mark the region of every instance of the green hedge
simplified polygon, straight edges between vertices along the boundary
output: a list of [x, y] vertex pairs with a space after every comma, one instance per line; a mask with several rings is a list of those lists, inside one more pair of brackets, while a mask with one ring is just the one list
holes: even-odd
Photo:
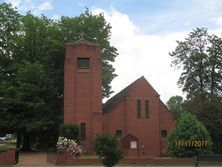
[[69, 139], [76, 140], [78, 143], [79, 139], [79, 127], [78, 125], [70, 124], [62, 124], [60, 127], [59, 135], [62, 137], [65, 137]]

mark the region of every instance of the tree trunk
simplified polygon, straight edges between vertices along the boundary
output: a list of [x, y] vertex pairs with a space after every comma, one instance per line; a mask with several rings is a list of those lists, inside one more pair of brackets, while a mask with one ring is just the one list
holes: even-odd
[[23, 145], [21, 150], [26, 152], [31, 151], [33, 150], [31, 150], [30, 141], [30, 134], [28, 132], [24, 131], [23, 136]]
[[20, 149], [21, 143], [21, 133], [19, 132], [17, 132], [16, 146], [17, 149]]

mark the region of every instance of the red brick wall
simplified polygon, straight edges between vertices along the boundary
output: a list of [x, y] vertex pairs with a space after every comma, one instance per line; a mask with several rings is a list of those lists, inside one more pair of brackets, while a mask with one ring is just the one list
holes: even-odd
[[128, 134], [127, 131], [126, 118], [127, 118], [126, 114], [128, 114], [124, 112], [125, 108], [125, 101], [126, 100], [122, 101], [114, 108], [114, 110], [109, 113], [104, 115], [103, 117], [104, 131], [105, 132], [116, 133], [116, 130], [122, 130], [122, 135], [124, 136]]
[[[131, 134], [139, 139], [139, 156], [159, 156], [162, 150], [162, 149], [166, 149], [167, 143], [166, 139], [165, 141], [160, 138], [160, 129], [166, 129], [169, 134], [173, 126], [173, 118], [171, 114], [166, 108], [160, 101], [159, 96], [157, 93], [145, 79], [145, 78], [141, 77], [137, 82], [134, 87], [129, 93], [129, 97], [127, 97], [112, 109], [109, 113], [104, 115], [103, 124], [104, 122], [104, 130], [109, 132], [114, 133], [118, 130], [123, 130], [123, 137], [128, 134]], [[137, 99], [141, 99], [141, 119], [137, 119], [136, 114], [136, 103]], [[148, 119], [145, 118], [145, 100], [149, 99], [149, 106], [150, 118]]]
[[[116, 107], [112, 109], [112, 111], [106, 115], [105, 114], [106, 118], [104, 118], [104, 124], [105, 130], [110, 132], [115, 133], [117, 129], [123, 130], [123, 135], [131, 134], [139, 139], [139, 156], [159, 156], [160, 152], [160, 147], [159, 124], [159, 103], [158, 94], [152, 89], [144, 78], [142, 78], [137, 81], [136, 86], [132, 90], [127, 98], [119, 103]], [[136, 114], [136, 102], [137, 98], [141, 100], [141, 119], [137, 119]], [[145, 101], [147, 98], [149, 101], [150, 107], [149, 112], [150, 110], [150, 118], [145, 120]]]
[[[129, 121], [128, 125], [128, 129], [129, 133], [135, 136], [139, 139], [139, 144], [140, 156], [159, 156], [160, 143], [159, 142], [159, 134], [158, 132], [159, 126], [158, 99], [158, 94], [154, 91], [153, 90], [144, 78], [141, 78], [135, 88], [131, 93], [129, 99], [127, 107], [128, 113], [128, 121]], [[136, 116], [136, 102], [137, 98], [141, 100], [141, 119], [137, 119]], [[149, 119], [145, 119], [145, 100], [149, 99], [149, 109], [150, 115]]]
[[15, 158], [15, 149], [11, 148], [9, 149], [6, 150], [8, 151], [0, 153], [0, 165], [12, 165], [16, 163]]
[[[160, 102], [160, 131], [163, 130], [167, 130], [167, 136], [168, 138], [171, 133], [173, 129], [174, 123], [175, 125], [175, 120], [173, 115], [161, 101]], [[167, 151], [167, 137], [166, 139], [162, 138], [161, 141], [161, 151], [162, 153], [166, 153]]]
[[[87, 152], [92, 153], [92, 142], [94, 138], [96, 133], [102, 133], [102, 95], [101, 72], [101, 66], [100, 49], [98, 45], [86, 43], [75, 43], [66, 45], [66, 51], [64, 71], [64, 123], [74, 123], [80, 125], [82, 122], [86, 124], [86, 140], [81, 142], [85, 145]], [[90, 69], [77, 69], [77, 57], [82, 58], [90, 57]]]

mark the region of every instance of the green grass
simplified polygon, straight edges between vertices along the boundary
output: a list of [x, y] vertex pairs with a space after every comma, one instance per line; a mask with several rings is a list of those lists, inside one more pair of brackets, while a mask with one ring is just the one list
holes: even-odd
[[0, 143], [0, 152], [4, 152], [5, 151], [9, 148], [15, 148], [16, 147], [15, 143], [11, 143], [10, 141], [10, 143], [4, 142], [5, 143]]

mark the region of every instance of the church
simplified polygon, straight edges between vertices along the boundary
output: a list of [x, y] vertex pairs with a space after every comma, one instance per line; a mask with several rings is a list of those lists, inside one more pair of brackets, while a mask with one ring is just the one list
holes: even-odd
[[90, 42], [84, 39], [75, 42], [66, 44], [66, 52], [64, 66], [64, 124], [77, 124], [80, 128], [80, 141], [81, 143], [89, 154], [93, 154], [92, 142], [95, 138], [96, 134], [101, 134], [107, 132], [114, 134], [116, 134], [122, 147], [126, 152], [128, 157], [136, 157], [159, 156], [165, 154], [167, 150], [167, 138], [171, 132], [175, 122], [174, 116], [160, 99], [158, 94], [155, 90], [143, 76], [139, 78], [121, 91], [111, 98], [104, 104], [102, 102], [102, 67], [100, 51], [100, 47], [98, 44]]

